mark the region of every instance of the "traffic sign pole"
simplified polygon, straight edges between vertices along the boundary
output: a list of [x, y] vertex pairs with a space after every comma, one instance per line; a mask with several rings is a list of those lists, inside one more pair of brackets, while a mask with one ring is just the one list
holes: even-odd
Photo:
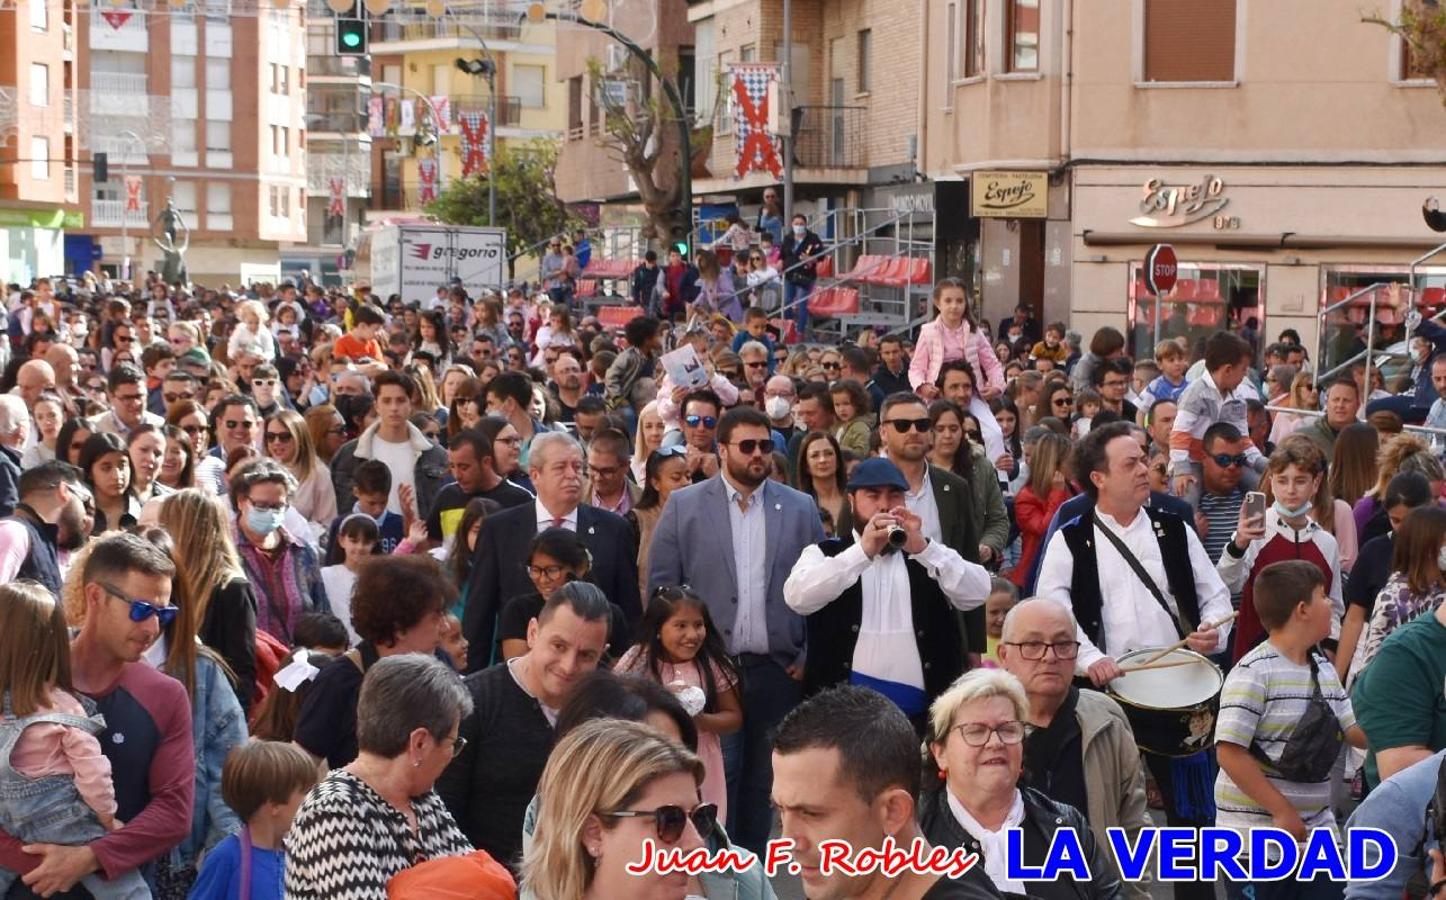
[[1162, 318], [1162, 297], [1174, 289], [1178, 275], [1178, 259], [1172, 246], [1168, 244], [1157, 244], [1152, 247], [1145, 257], [1145, 280], [1147, 289], [1154, 295], [1155, 310], [1154, 335], [1154, 342], [1157, 346], [1161, 340]]

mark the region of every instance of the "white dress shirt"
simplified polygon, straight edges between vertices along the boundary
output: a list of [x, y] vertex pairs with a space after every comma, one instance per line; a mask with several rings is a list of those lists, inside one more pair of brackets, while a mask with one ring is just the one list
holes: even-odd
[[737, 610], [729, 651], [733, 654], [748, 653], [766, 655], [769, 651], [766, 611], [768, 574], [765, 499], [766, 482], [753, 490], [747, 501], [746, 509], [740, 506], [742, 494], [725, 473], [722, 478], [726, 493], [738, 595]]
[[[1099, 532], [1101, 525], [1095, 524], [1095, 548], [1102, 600], [1101, 621], [1106, 647], [1104, 652], [1092, 643], [1081, 628], [1076, 629], [1080, 645], [1076, 668], [1081, 674], [1106, 655], [1116, 659], [1131, 650], [1165, 648], [1180, 640], [1172, 621], [1112, 543]], [[1148, 515], [1141, 508], [1128, 526], [1122, 526], [1112, 517], [1096, 508], [1099, 519], [1130, 550], [1164, 596], [1173, 606], [1162, 551]], [[1194, 580], [1202, 624], [1216, 622], [1231, 614], [1230, 594], [1192, 526], [1185, 528], [1189, 551], [1189, 564]], [[1046, 547], [1035, 596], [1051, 598], [1072, 609], [1071, 588], [1074, 561], [1062, 530], [1056, 532]], [[1228, 646], [1229, 624], [1219, 628], [1216, 653]]]
[[921, 533], [932, 541], [938, 542], [943, 540], [942, 527], [938, 507], [933, 491], [927, 463], [920, 489], [916, 492], [911, 490], [905, 492], [905, 505], [912, 512], [920, 517], [922, 521]]
[[578, 516], [576, 507], [563, 516], [561, 525], [556, 525], [556, 516], [545, 507], [540, 497], [535, 502], [537, 521], [537, 528], [538, 534], [552, 527], [561, 527], [574, 532], [578, 531]]
[[[856, 539], [854, 544], [833, 558], [825, 555], [819, 545], [805, 547], [784, 585], [784, 600], [793, 611], [805, 616], [818, 611], [837, 599], [856, 582], [861, 582], [862, 612], [851, 669], [859, 674], [924, 690], [925, 684], [912, 615], [911, 591], [904, 553], [882, 553], [870, 560]], [[923, 566], [954, 608], [965, 611], [979, 607], [991, 592], [991, 576], [983, 567], [964, 560], [956, 551], [933, 539], [913, 559]]]

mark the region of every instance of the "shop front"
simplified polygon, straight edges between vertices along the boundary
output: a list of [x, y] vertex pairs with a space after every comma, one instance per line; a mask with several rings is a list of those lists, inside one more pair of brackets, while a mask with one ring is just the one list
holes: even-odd
[[66, 273], [65, 230], [83, 227], [83, 218], [80, 213], [53, 208], [0, 208], [0, 262], [5, 280], [10, 283], [27, 284], [36, 277], [60, 275]]
[[[1432, 194], [1446, 195], [1446, 168], [1438, 166], [1083, 166], [1073, 169], [1072, 213], [1073, 251], [1070, 306], [1072, 326], [1087, 338], [1104, 324], [1119, 328], [1127, 335], [1129, 352], [1137, 358], [1149, 358], [1158, 339], [1185, 337], [1193, 348], [1214, 330], [1228, 328], [1256, 338], [1260, 348], [1288, 328], [1296, 330], [1315, 359], [1324, 323], [1325, 353], [1319, 367], [1325, 369], [1364, 346], [1365, 326], [1375, 309], [1377, 347], [1399, 338], [1401, 312], [1386, 303], [1409, 281], [1410, 263], [1446, 240], [1423, 222], [1422, 205]], [[1180, 262], [1177, 283], [1169, 294], [1157, 298], [1146, 289], [1142, 261], [1152, 245], [1171, 243]], [[1446, 254], [1437, 266], [1418, 267], [1415, 287], [1440, 289], [1416, 293], [1446, 303]], [[1322, 309], [1350, 297], [1352, 302], [1322, 318]]]

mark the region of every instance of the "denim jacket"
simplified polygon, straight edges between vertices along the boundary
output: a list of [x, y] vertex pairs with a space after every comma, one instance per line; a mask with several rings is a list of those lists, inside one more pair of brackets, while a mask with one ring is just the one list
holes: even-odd
[[171, 863], [174, 868], [197, 864], [202, 855], [229, 834], [239, 831], [243, 823], [223, 800], [221, 793], [221, 774], [224, 761], [231, 750], [247, 741], [247, 724], [239, 702], [226, 677], [215, 661], [204, 654], [197, 657], [192, 715], [193, 738], [196, 760], [196, 779], [192, 825], [189, 837], [171, 852]]

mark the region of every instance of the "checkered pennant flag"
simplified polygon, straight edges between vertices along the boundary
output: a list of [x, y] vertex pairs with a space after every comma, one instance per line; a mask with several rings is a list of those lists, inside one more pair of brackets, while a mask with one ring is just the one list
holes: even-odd
[[768, 131], [768, 101], [769, 85], [779, 79], [779, 66], [772, 64], [734, 66], [729, 69], [732, 92], [736, 158], [735, 174], [738, 179], [755, 170], [766, 170], [776, 178], [782, 177], [782, 147], [779, 138]]

